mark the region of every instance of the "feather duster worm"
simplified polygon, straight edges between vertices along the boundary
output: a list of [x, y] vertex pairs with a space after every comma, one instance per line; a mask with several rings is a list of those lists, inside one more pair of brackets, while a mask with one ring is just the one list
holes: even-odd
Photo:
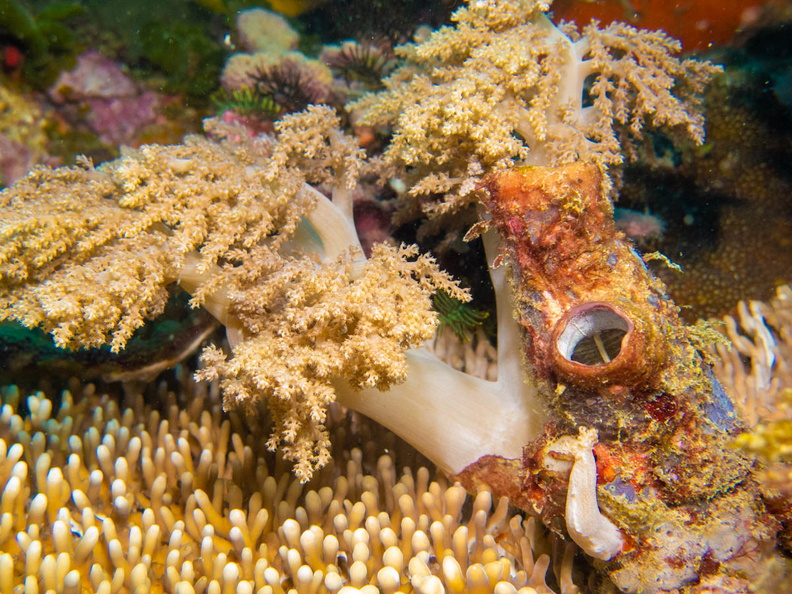
[[752, 474], [751, 463], [728, 445], [740, 427], [730, 402], [699, 352], [700, 333], [683, 325], [673, 302], [614, 224], [604, 175], [596, 165], [577, 164], [554, 168], [528, 167], [492, 174], [485, 181], [485, 203], [507, 249], [500, 257], [511, 259], [519, 320], [525, 332], [525, 352], [538, 382], [544, 386], [551, 418], [542, 437], [526, 445], [519, 469], [512, 461], [485, 456], [459, 476], [470, 489], [483, 482], [506, 493], [521, 507], [541, 516], [547, 525], [567, 534], [598, 562], [620, 590], [635, 592], [741, 592], [763, 575], [772, 563], [777, 522], [765, 509]]

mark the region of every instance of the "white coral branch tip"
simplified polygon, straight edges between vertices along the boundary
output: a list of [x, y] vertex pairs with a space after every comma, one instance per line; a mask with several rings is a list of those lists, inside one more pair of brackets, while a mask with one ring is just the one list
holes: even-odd
[[565, 511], [565, 518], [568, 532], [573, 541], [589, 556], [602, 560], [609, 560], [621, 551], [624, 544], [624, 539], [620, 531], [609, 519], [602, 515], [598, 507], [596, 490], [597, 484], [596, 464], [592, 449], [598, 440], [597, 430], [581, 427], [577, 439], [570, 436], [562, 437], [551, 445], [548, 451], [553, 453], [570, 456], [573, 460], [570, 476]]

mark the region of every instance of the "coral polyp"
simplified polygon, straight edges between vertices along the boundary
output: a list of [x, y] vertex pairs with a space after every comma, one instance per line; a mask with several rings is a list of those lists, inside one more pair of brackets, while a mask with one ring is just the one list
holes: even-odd
[[[650, 375], [656, 379], [650, 370], [657, 367], [666, 353], [657, 343], [661, 338], [654, 332], [641, 331], [642, 324], [636, 322], [640, 317], [634, 313], [605, 302], [589, 302], [577, 306], [565, 313], [553, 329], [551, 344], [554, 370], [559, 377], [576, 385], [607, 391], [619, 391], [628, 385], [634, 390], [644, 390], [652, 386]], [[655, 360], [647, 360], [647, 353], [655, 354]]]

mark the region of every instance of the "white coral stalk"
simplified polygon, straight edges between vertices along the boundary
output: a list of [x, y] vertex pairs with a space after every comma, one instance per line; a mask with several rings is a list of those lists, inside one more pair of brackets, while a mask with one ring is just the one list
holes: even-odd
[[[491, 274], [497, 297], [498, 327], [498, 379], [493, 382], [458, 371], [437, 357], [426, 347], [411, 349], [406, 354], [408, 371], [404, 382], [394, 385], [387, 391], [371, 388], [360, 390], [341, 378], [334, 382], [336, 398], [340, 403], [377, 421], [410, 443], [446, 472], [457, 474], [486, 454], [511, 459], [521, 458], [523, 445], [539, 436], [547, 416], [538, 398], [536, 385], [530, 381], [523, 368], [519, 326], [514, 319], [511, 292], [504, 269], [494, 269]], [[361, 265], [364, 261], [349, 208], [334, 196], [332, 201], [308, 185], [302, 191], [311, 193], [316, 205], [305, 217], [306, 226], [296, 234], [304, 248], [311, 246], [310, 237], [315, 235], [320, 240], [313, 247], [324, 261], [331, 261], [351, 249], [360, 254]], [[493, 230], [485, 235], [485, 245], [491, 258], [496, 251], [497, 238]], [[225, 318], [227, 328], [234, 328], [233, 320]], [[228, 337], [236, 342], [232, 331]]]
[[[522, 364], [521, 336], [519, 326], [514, 319], [511, 292], [504, 269], [493, 269], [491, 275], [497, 297], [498, 379], [494, 382], [472, 376], [457, 370], [439, 359], [426, 348], [413, 349], [407, 353], [409, 372], [405, 381], [384, 393], [376, 390], [354, 391], [347, 385], [337, 385], [336, 390], [339, 401], [386, 426], [415, 447], [447, 473], [457, 474], [487, 454], [510, 459], [519, 459], [522, 455], [522, 447], [540, 435], [546, 419], [546, 413], [540, 401], [536, 384], [532, 383]], [[493, 254], [496, 238], [493, 231], [484, 235], [488, 254]]]

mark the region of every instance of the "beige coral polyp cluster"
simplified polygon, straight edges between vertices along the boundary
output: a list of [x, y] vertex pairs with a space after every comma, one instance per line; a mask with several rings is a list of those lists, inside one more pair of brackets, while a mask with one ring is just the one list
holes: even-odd
[[422, 41], [397, 47], [395, 53], [405, 61], [383, 81], [385, 90], [365, 96], [347, 106], [358, 123], [391, 130], [393, 137], [384, 152], [385, 160], [401, 170], [400, 179], [409, 190], [401, 199], [403, 212], [412, 216], [417, 202], [429, 216], [458, 210], [476, 203], [478, 182], [491, 170], [517, 165], [559, 165], [588, 160], [608, 167], [622, 164], [626, 156], [635, 156], [645, 129], [663, 128], [672, 138], [703, 142], [703, 120], [700, 111], [702, 89], [718, 68], [710, 63], [678, 58], [680, 43], [659, 31], [643, 31], [617, 22], [602, 28], [596, 21], [577, 30], [573, 24], [555, 26], [545, 14], [552, 2], [540, 0], [470, 1], [453, 13], [454, 27], [444, 26]]
[[58, 346], [72, 348], [110, 346], [115, 352], [123, 349], [135, 330], [164, 311], [167, 300], [177, 286], [191, 294], [191, 306], [204, 306], [226, 329], [232, 353], [207, 348], [205, 378], [222, 377], [226, 405], [253, 408], [264, 398], [274, 420], [269, 447], [280, 447], [303, 481], [330, 459], [324, 409], [336, 398], [337, 383], [383, 390], [406, 379], [406, 351], [432, 338], [438, 318], [431, 308], [431, 294], [438, 288], [462, 300], [468, 294], [415, 247], [374, 246], [369, 259], [364, 258], [352, 219], [352, 197], [360, 175], [376, 172], [352, 137], [342, 133], [338, 116], [328, 107], [316, 106], [278, 121], [273, 134], [251, 138], [243, 128], [212, 119], [205, 123], [214, 140], [191, 135], [180, 146], [147, 145], [97, 169], [85, 161], [82, 167], [38, 168], [0, 194], [0, 320], [13, 320], [51, 332]]
[[[0, 416], [0, 562], [0, 592], [102, 592], [242, 593], [319, 592], [550, 592], [544, 580], [550, 557], [533, 553], [538, 533], [536, 523], [511, 514], [505, 499], [494, 505], [490, 493], [479, 493], [469, 514], [463, 512], [467, 495], [459, 485], [449, 486], [441, 479], [432, 482], [427, 468], [404, 472], [398, 479], [392, 455], [381, 455], [375, 464], [370, 464], [383, 444], [364, 443], [363, 449], [346, 448], [346, 473], [341, 465], [344, 453], [336, 453], [337, 467], [327, 467], [304, 487], [280, 460], [273, 466], [256, 420], [222, 415], [216, 388], [195, 387], [187, 377], [187, 390], [179, 396], [159, 390], [164, 413], [147, 407], [141, 395], [126, 396], [130, 407], [121, 411], [113, 397], [96, 394], [90, 385], [78, 399], [64, 391], [58, 404], [40, 392], [21, 400], [18, 388], [5, 388]], [[577, 591], [570, 578], [572, 550], [567, 551], [561, 583], [565, 592]], [[352, 425], [339, 420], [336, 442], [351, 438]], [[374, 474], [365, 474], [364, 468], [373, 466]]]
[[729, 343], [718, 343], [714, 345], [715, 361], [713, 371], [735, 402], [736, 407], [750, 428], [762, 422], [779, 420], [787, 412], [779, 406], [779, 396], [784, 389], [792, 389], [792, 287], [784, 285], [777, 288], [775, 296], [768, 302], [754, 300], [738, 302], [736, 315], [724, 316], [719, 329], [729, 338]]
[[792, 316], [792, 286], [782, 285], [776, 289], [776, 295], [767, 302], [752, 300], [738, 302], [736, 315], [723, 316], [721, 331], [728, 337], [729, 342], [714, 345], [715, 355], [714, 373], [735, 403], [737, 410], [749, 429], [737, 438], [735, 445], [758, 456], [765, 465], [758, 476], [764, 488], [770, 492], [769, 497], [782, 497], [787, 507], [792, 499], [792, 465], [789, 448], [792, 425]]

